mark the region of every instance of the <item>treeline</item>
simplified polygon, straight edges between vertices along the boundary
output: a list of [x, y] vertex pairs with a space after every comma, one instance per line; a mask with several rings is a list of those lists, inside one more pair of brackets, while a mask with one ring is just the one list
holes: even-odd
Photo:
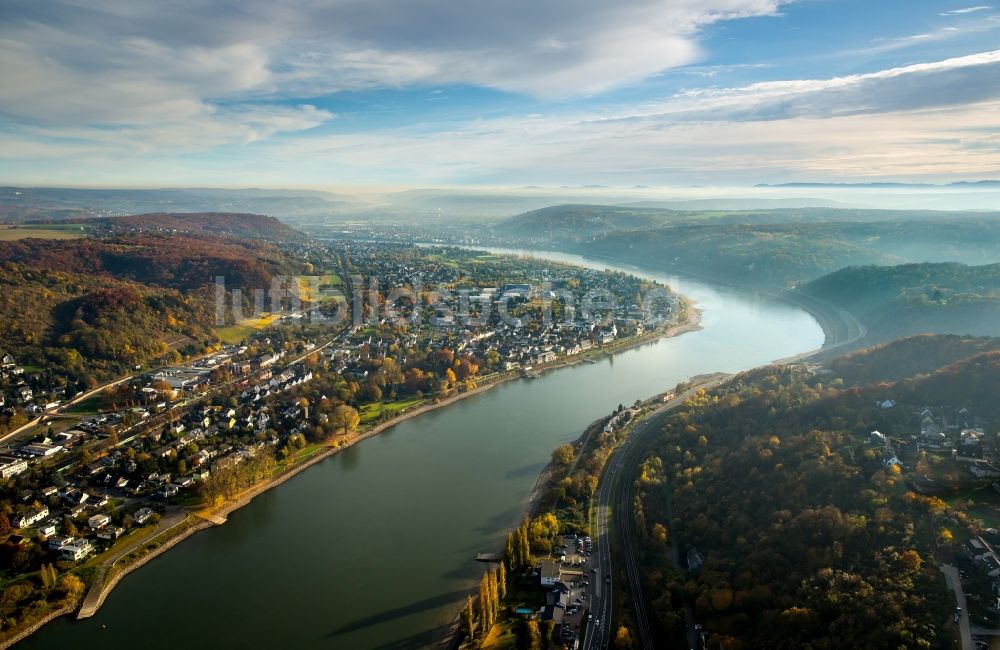
[[[964, 405], [996, 423], [995, 386], [1000, 385], [1000, 352], [988, 352], [944, 368], [922, 379], [863, 387], [844, 387], [840, 378], [795, 367], [771, 367], [744, 374], [711, 394], [700, 393], [667, 419], [662, 435], [640, 478], [635, 513], [653, 611], [664, 634], [680, 644], [686, 632], [682, 608], [690, 608], [709, 636], [711, 648], [951, 647], [952, 640], [946, 628], [953, 603], [931, 558], [934, 551], [923, 508], [908, 492], [897, 471], [885, 467], [877, 454], [866, 453], [861, 442], [889, 416], [874, 405], [878, 399], [893, 398], [906, 405]], [[883, 357], [884, 350], [867, 353], [871, 362]], [[955, 350], [955, 342], [945, 338], [943, 348]], [[857, 355], [849, 367], [863, 363]]]

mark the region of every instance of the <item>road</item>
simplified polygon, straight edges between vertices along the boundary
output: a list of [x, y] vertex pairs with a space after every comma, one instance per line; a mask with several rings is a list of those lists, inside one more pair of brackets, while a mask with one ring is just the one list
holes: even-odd
[[958, 613], [959, 617], [959, 628], [961, 641], [963, 650], [974, 650], [974, 644], [969, 619], [966, 599], [958, 570], [955, 566], [948, 564], [942, 564], [939, 569], [944, 573], [948, 586], [955, 592], [957, 605], [961, 609]]
[[[599, 620], [601, 625], [588, 625], [582, 645], [583, 650], [594, 650], [609, 647], [612, 633], [610, 622], [613, 609], [613, 579], [611, 545], [611, 517], [614, 512], [622, 550], [627, 587], [631, 595], [636, 621], [636, 636], [640, 648], [655, 648], [643, 590], [643, 581], [634, 544], [632, 508], [634, 485], [650, 443], [655, 438], [666, 415], [672, 410], [680, 406], [700, 389], [710, 390], [732, 377], [724, 374], [697, 385], [654, 410], [643, 419], [608, 459], [600, 481], [596, 497], [596, 512], [592, 534], [598, 561], [597, 587], [592, 596], [590, 611], [595, 622]], [[610, 574], [612, 583], [605, 577]]]

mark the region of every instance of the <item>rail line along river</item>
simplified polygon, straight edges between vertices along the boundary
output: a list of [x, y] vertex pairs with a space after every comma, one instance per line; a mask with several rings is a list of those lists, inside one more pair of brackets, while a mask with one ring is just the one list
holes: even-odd
[[[505, 532], [521, 518], [528, 494], [555, 446], [576, 438], [587, 424], [616, 407], [652, 395], [694, 375], [718, 371], [739, 371], [819, 347], [824, 335], [815, 320], [801, 308], [630, 267], [620, 269], [663, 281], [698, 301], [704, 311], [703, 330], [633, 348], [593, 364], [581, 364], [502, 385], [482, 394], [407, 421], [321, 463], [234, 512], [225, 525], [200, 532], [124, 579], [93, 618], [75, 622], [66, 616], [47, 625], [17, 648], [101, 647], [106, 650], [118, 648], [395, 648], [422, 647], [441, 627], [449, 624], [483, 569], [473, 559], [476, 552], [500, 547]], [[600, 268], [617, 267], [567, 254], [537, 253], [539, 257]]]

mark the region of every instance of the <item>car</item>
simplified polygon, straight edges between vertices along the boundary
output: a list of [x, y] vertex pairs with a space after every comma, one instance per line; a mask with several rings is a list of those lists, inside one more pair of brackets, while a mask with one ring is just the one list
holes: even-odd
[[591, 569], [591, 573], [595, 573], [594, 574], [598, 573], [598, 569], [595, 567]]
[[593, 614], [588, 614], [588, 621], [592, 621], [593, 619]]

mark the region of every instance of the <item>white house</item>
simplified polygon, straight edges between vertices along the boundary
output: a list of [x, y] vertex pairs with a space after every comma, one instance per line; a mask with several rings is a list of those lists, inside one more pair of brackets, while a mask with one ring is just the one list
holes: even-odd
[[90, 542], [85, 539], [78, 539], [73, 542], [60, 547], [58, 551], [62, 559], [74, 561], [78, 561], [86, 557], [92, 553], [94, 549]]
[[17, 528], [26, 528], [48, 517], [49, 513], [48, 508], [43, 506], [41, 509], [27, 512], [21, 515], [15, 519], [14, 523]]
[[92, 516], [88, 520], [88, 524], [91, 529], [98, 530], [110, 523], [111, 519], [107, 514], [97, 514]]
[[19, 458], [9, 457], [0, 457], [0, 477], [7, 479], [17, 475], [28, 470], [28, 465], [27, 460]]

